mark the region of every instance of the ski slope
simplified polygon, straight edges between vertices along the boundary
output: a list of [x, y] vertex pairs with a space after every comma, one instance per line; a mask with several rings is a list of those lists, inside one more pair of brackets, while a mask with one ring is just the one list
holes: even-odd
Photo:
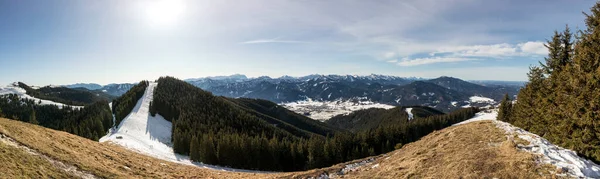
[[410, 120], [414, 119], [414, 114], [413, 116], [412, 109], [414, 108], [406, 108], [405, 111], [407, 112], [408, 116], [408, 120]]
[[488, 110], [477, 113], [475, 117], [454, 125], [459, 125], [477, 121], [490, 120], [494, 122], [498, 128], [505, 130], [508, 138], [516, 136], [530, 143], [529, 145], [518, 144], [518, 148], [525, 151], [541, 156], [539, 160], [540, 162], [553, 165], [566, 171], [566, 176], [578, 178], [600, 178], [600, 166], [586, 159], [579, 157], [574, 151], [557, 146], [551, 143], [545, 139], [535, 134], [529, 132], [505, 122], [496, 120], [498, 113], [497, 109]]
[[189, 156], [181, 155], [174, 153], [171, 140], [171, 134], [172, 124], [168, 121], [158, 114], [154, 117], [149, 114], [149, 105], [153, 98], [153, 94], [157, 83], [150, 83], [141, 99], [136, 104], [136, 105], [129, 115], [126, 116], [121, 122], [116, 129], [110, 130], [108, 134], [99, 140], [101, 142], [110, 142], [122, 146], [127, 149], [146, 155], [160, 159], [187, 165], [194, 165], [200, 167], [224, 171], [249, 172], [261, 172], [259, 171], [255, 171], [236, 169], [203, 164], [198, 162], [194, 162], [189, 159]]
[[84, 107], [82, 106], [72, 106], [61, 103], [55, 102], [53, 101], [36, 98], [26, 94], [26, 90], [13, 84], [5, 87], [0, 87], [0, 95], [15, 94], [19, 96], [21, 98], [33, 100], [37, 102], [41, 101], [40, 105], [55, 105], [61, 108], [66, 107], [64, 106], [69, 106], [76, 109], [80, 109]]

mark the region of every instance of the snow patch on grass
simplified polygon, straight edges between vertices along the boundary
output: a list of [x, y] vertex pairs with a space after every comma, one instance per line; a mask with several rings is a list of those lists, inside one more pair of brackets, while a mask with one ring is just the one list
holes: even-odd
[[576, 152], [556, 146], [545, 139], [535, 134], [529, 132], [505, 122], [499, 121], [494, 121], [498, 127], [505, 130], [510, 135], [516, 135], [520, 138], [531, 143], [528, 145], [519, 144], [518, 148], [541, 156], [541, 162], [553, 165], [565, 172], [569, 176], [573, 176], [579, 178], [600, 178], [600, 166], [586, 159], [577, 156]]
[[454, 125], [459, 125], [477, 121], [490, 120], [495, 123], [497, 127], [506, 131], [507, 137], [516, 136], [530, 143], [527, 145], [519, 144], [517, 148], [541, 156], [539, 163], [540, 162], [553, 165], [565, 172], [567, 176], [579, 178], [600, 178], [600, 166], [586, 159], [577, 156], [576, 152], [554, 145], [547, 140], [535, 134], [529, 132], [505, 122], [496, 120], [498, 113], [497, 109], [490, 110], [486, 110], [478, 113], [473, 118]]
[[497, 110], [491, 109], [493, 110], [486, 110], [476, 113], [474, 117], [470, 119], [464, 121], [453, 125], [453, 126], [460, 125], [468, 123], [477, 121], [490, 120], [496, 120], [498, 114], [498, 110]]

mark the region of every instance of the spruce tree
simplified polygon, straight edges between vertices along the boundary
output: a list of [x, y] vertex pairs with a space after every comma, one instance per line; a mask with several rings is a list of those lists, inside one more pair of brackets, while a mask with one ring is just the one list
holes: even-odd
[[198, 138], [194, 135], [191, 140], [190, 143], [190, 159], [194, 161], [199, 161], [200, 156], [199, 152], [199, 145]]
[[512, 101], [509, 97], [508, 94], [505, 94], [502, 101], [501, 100], [500, 108], [498, 114], [497, 120], [505, 121], [506, 122], [511, 122], [510, 117], [512, 109]]

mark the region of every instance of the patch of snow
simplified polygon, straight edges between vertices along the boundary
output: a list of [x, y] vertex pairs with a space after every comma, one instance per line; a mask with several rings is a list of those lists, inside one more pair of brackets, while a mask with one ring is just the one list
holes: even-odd
[[414, 119], [414, 114], [413, 116], [412, 109], [414, 108], [406, 108], [405, 110], [408, 114], [408, 120], [410, 120]]
[[481, 103], [494, 102], [494, 100], [490, 98], [477, 96], [471, 96], [469, 99], [470, 102], [473, 103]]
[[496, 120], [498, 112], [497, 108], [491, 110], [487, 110], [477, 113], [475, 117], [454, 125], [466, 124], [467, 123], [476, 121], [489, 120], [493, 121], [497, 127], [506, 131], [507, 137], [511, 137], [515, 135], [524, 140], [529, 142], [529, 145], [525, 145], [519, 144], [518, 148], [531, 153], [541, 155], [540, 161], [544, 163], [553, 165], [566, 171], [566, 175], [577, 178], [600, 178], [600, 166], [586, 159], [579, 157], [574, 151], [557, 146], [551, 143], [545, 139], [535, 134], [529, 132], [505, 122]]
[[358, 170], [359, 168], [372, 162], [375, 161], [375, 158], [369, 158], [371, 159], [364, 160], [360, 162], [348, 164], [339, 172], [338, 173], [339, 175], [343, 175], [349, 172]]
[[542, 156], [541, 161], [544, 163], [551, 164], [566, 171], [567, 175], [579, 178], [600, 178], [600, 166], [590, 161], [580, 157], [573, 151], [556, 146], [545, 139], [535, 134], [529, 132], [505, 122], [499, 121], [495, 121], [496, 125], [500, 128], [505, 130], [510, 135], [516, 135], [520, 138], [529, 142], [531, 144], [524, 146], [519, 144], [519, 148], [528, 152], [541, 155]]
[[496, 120], [498, 114], [498, 110], [497, 109], [495, 110], [487, 110], [481, 111], [475, 114], [476, 115], [472, 118], [459, 123], [453, 125], [453, 126], [460, 125], [468, 123], [477, 121], [490, 120]]
[[329, 119], [334, 116], [339, 115], [345, 115], [349, 114], [354, 111], [365, 109], [373, 108], [377, 108], [390, 109], [396, 107], [391, 105], [377, 103], [370, 101], [368, 101], [366, 97], [355, 98], [359, 101], [353, 100], [343, 100], [339, 99], [332, 101], [314, 101], [309, 98], [305, 100], [279, 104], [288, 109], [297, 113], [306, 115], [311, 118], [317, 120], [324, 121]]
[[[13, 85], [9, 85], [5, 87], [0, 87], [0, 95], [15, 94], [19, 96], [21, 98], [27, 99], [34, 100], [36, 104], [45, 105], [55, 105], [61, 108], [66, 107], [64, 106], [69, 106], [75, 109], [80, 109], [84, 107], [82, 106], [72, 106], [52, 101], [48, 100], [41, 99], [33, 97], [27, 94], [26, 95], [26, 90], [17, 86], [13, 86], [14, 84]], [[42, 101], [41, 102], [41, 103], [38, 102]]]
[[189, 156], [182, 155], [174, 153], [171, 141], [171, 132], [172, 124], [157, 113], [154, 117], [149, 114], [149, 104], [152, 100], [154, 91], [157, 83], [150, 83], [143, 96], [137, 103], [132, 112], [125, 117], [115, 130], [110, 132], [107, 136], [102, 137], [98, 142], [110, 142], [122, 146], [127, 149], [146, 155], [160, 159], [177, 163], [196, 166], [211, 169], [223, 171], [262, 173], [268, 173], [268, 172], [245, 170], [209, 165], [191, 161]]
[[458, 102], [454, 101], [452, 101], [451, 104], [452, 106], [456, 106]]

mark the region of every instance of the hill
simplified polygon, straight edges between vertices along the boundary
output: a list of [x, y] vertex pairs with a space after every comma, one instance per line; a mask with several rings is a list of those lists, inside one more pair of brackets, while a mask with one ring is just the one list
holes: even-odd
[[429, 107], [414, 106], [412, 107], [397, 107], [390, 109], [385, 109], [373, 108], [356, 111], [347, 115], [340, 115], [336, 116], [324, 122], [332, 126], [356, 132], [362, 130], [374, 129], [380, 126], [384, 126], [401, 123], [406, 123], [410, 120], [418, 120], [421, 118], [425, 118], [436, 115], [441, 115], [445, 113]]
[[[204, 163], [237, 168], [279, 171], [293, 171], [324, 167], [332, 164], [387, 152], [393, 149], [395, 145], [414, 141], [433, 131], [467, 119], [478, 111], [474, 108], [462, 109], [438, 118], [430, 117], [420, 120], [390, 125], [372, 126], [378, 128], [373, 130], [367, 130], [354, 134], [299, 115], [269, 101], [242, 98], [234, 99], [217, 96], [177, 79], [170, 77], [162, 77], [157, 81], [156, 90], [149, 89], [145, 91], [153, 91], [152, 102], [149, 109], [152, 116], [161, 117], [172, 123], [172, 144], [167, 141], [162, 143], [173, 147], [173, 151], [179, 155], [189, 156], [192, 161], [200, 161]], [[161, 138], [163, 131], [150, 137]], [[142, 119], [153, 119], [153, 117], [143, 117]], [[237, 151], [247, 151], [241, 154]]]
[[101, 85], [93, 83], [75, 83], [77, 84], [63, 85], [63, 86], [67, 88], [82, 88], [90, 90], [94, 90], [101, 89], [102, 87]]
[[237, 104], [248, 112], [255, 114], [260, 117], [272, 124], [282, 127], [284, 126], [289, 127], [293, 127], [316, 134], [324, 136], [330, 135], [336, 132], [341, 132], [340, 130], [324, 123], [314, 120], [303, 115], [298, 114], [283, 107], [277, 104], [266, 100], [245, 98], [241, 98], [235, 99], [227, 98], [228, 100], [233, 102]]
[[102, 95], [84, 90], [79, 90], [63, 87], [59, 87], [47, 86], [35, 89], [21, 82], [17, 82], [17, 86], [25, 90], [27, 94], [36, 98], [47, 100], [70, 105], [81, 106], [92, 104], [96, 102], [103, 101], [109, 101], [112, 97], [106, 95]]
[[[0, 167], [6, 177], [74, 177], [83, 175], [99, 178], [254, 178], [301, 178], [318, 177], [373, 178], [477, 178], [483, 177], [496, 178], [538, 178], [564, 176], [583, 176], [594, 177], [593, 173], [582, 174], [585, 168], [569, 167], [558, 168], [541, 161], [539, 157], [523, 149], [539, 144], [515, 137], [515, 133], [505, 133], [505, 128], [493, 121], [474, 122], [451, 127], [432, 133], [415, 142], [407, 144], [400, 149], [374, 157], [364, 158], [319, 169], [297, 172], [272, 173], [256, 172], [237, 172], [224, 169], [218, 170], [197, 167], [169, 162], [142, 155], [109, 143], [100, 143], [62, 132], [18, 121], [0, 118], [0, 151]], [[567, 160], [562, 162], [576, 164], [586, 162], [575, 156], [571, 161]], [[14, 165], [13, 161], [19, 160], [19, 165]], [[555, 162], [560, 166], [561, 162]]]
[[74, 89], [82, 91], [87, 91], [91, 92], [95, 94], [103, 95], [113, 97], [111, 98], [119, 97], [128, 91], [134, 86], [137, 84], [133, 83], [122, 83], [120, 84], [114, 83], [102, 86], [98, 84], [92, 83], [75, 83], [77, 84], [64, 85], [62, 86], [67, 88]]
[[511, 86], [507, 85], [501, 86], [497, 85], [493, 86], [489, 85], [490, 86], [484, 86], [465, 81], [457, 78], [444, 76], [426, 81], [458, 92], [466, 94], [470, 96], [484, 96], [495, 100], [500, 101], [504, 94], [509, 94], [509, 96], [513, 96], [517, 94], [519, 90], [519, 86]]

